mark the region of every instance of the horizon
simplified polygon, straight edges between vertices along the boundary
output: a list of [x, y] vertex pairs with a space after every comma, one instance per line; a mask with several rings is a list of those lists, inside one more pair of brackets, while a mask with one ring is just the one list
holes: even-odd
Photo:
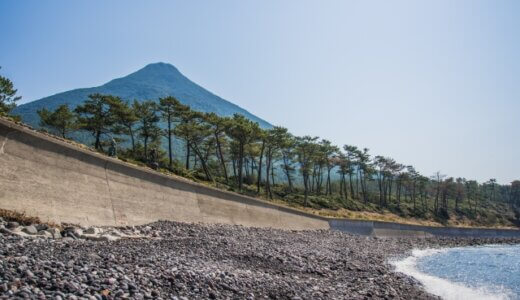
[[[390, 4], [380, 2], [376, 5], [354, 2], [329, 2], [325, 5], [269, 2], [261, 3], [226, 2], [222, 5], [208, 2], [201, 6], [166, 2], [152, 7], [133, 2], [127, 6], [123, 2], [76, 4], [59, 1], [49, 3], [25, 2], [6, 1], [0, 4], [0, 24], [10, 29], [0, 53], [1, 74], [11, 79], [23, 99], [20, 104], [74, 89], [98, 86], [133, 73], [151, 63], [162, 62], [170, 64], [195, 83], [274, 125], [286, 127], [295, 135], [310, 135], [328, 139], [339, 146], [350, 144], [369, 148], [372, 155], [389, 156], [402, 163], [413, 165], [426, 177], [439, 170], [451, 177], [463, 177], [484, 182], [494, 177], [503, 185], [519, 178], [516, 171], [520, 166], [515, 157], [520, 145], [519, 120], [518, 119], [520, 88], [514, 79], [520, 76], [520, 63], [517, 58], [520, 48], [519, 22], [520, 3], [509, 1], [494, 3], [483, 1], [419, 3], [400, 1]], [[151, 21], [140, 28], [134, 22], [140, 15]], [[132, 44], [136, 35], [142, 39], [136, 46]], [[111, 40], [110, 47], [95, 48], [100, 44], [105, 45]], [[200, 18], [196, 24], [189, 21], [195, 16]], [[177, 25], [169, 29], [170, 21]], [[103, 15], [115, 17], [105, 20]]]

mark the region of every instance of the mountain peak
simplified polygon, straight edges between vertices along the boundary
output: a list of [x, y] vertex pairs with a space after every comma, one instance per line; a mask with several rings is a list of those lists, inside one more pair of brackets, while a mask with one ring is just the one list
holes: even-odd
[[243, 115], [253, 121], [258, 122], [262, 128], [272, 128], [271, 124], [240, 107], [214, 94], [188, 79], [173, 65], [162, 62], [149, 64], [135, 72], [123, 77], [112, 80], [101, 86], [89, 88], [81, 88], [61, 93], [21, 105], [14, 110], [19, 114], [25, 122], [38, 128], [39, 120], [37, 110], [43, 108], [52, 110], [63, 104], [69, 104], [71, 109], [83, 103], [89, 95], [95, 93], [108, 94], [120, 97], [125, 100], [132, 101], [157, 100], [162, 97], [174, 96], [182, 103], [188, 105], [195, 110], [205, 112], [213, 112], [221, 116], [231, 116], [236, 113]]
[[172, 64], [161, 62], [156, 62], [158, 63], [153, 63], [149, 64], [133, 73], [132, 73], [127, 76], [122, 78], [130, 77], [135, 75], [150, 76], [165, 76], [178, 75], [182, 75], [178, 69], [174, 66]]
[[159, 62], [155, 63], [151, 63], [147, 65], [141, 69], [136, 72], [144, 71], [161, 72], [166, 71], [170, 71], [179, 72], [177, 68], [171, 64], [162, 62]]

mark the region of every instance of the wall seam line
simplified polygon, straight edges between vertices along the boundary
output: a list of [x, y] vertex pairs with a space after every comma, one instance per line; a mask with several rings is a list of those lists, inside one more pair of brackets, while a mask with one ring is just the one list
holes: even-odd
[[5, 150], [4, 149], [7, 142], [10, 134], [17, 132], [15, 131], [11, 131], [6, 134], [5, 138], [2, 143], [0, 147], [0, 155], [3, 154], [5, 154]]
[[105, 177], [108, 190], [108, 194], [110, 201], [113, 215], [114, 221], [114, 225], [117, 226], [117, 221], [114, 204], [113, 202], [112, 195], [108, 178], [107, 170], [107, 166], [109, 162], [110, 161], [105, 161], [104, 172], [105, 170]]

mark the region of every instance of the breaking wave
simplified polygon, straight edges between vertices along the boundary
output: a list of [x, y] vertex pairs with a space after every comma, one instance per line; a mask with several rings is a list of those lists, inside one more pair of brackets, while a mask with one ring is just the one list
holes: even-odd
[[423, 271], [418, 267], [418, 263], [423, 259], [431, 256], [435, 256], [441, 254], [447, 254], [447, 252], [463, 248], [452, 248], [450, 249], [430, 249], [420, 250], [416, 249], [412, 251], [412, 255], [404, 259], [400, 260], [391, 261], [391, 264], [395, 266], [395, 271], [405, 274], [414, 278], [423, 284], [426, 291], [447, 300], [452, 300], [469, 299], [473, 300], [478, 299], [491, 300], [514, 299], [519, 299], [518, 295], [503, 286], [485, 285], [473, 286], [467, 283], [454, 281], [432, 275]]

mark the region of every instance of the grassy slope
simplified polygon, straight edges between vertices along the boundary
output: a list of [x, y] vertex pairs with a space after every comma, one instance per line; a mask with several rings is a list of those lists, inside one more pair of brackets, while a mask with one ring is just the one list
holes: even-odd
[[[433, 200], [428, 199], [428, 209], [423, 210], [419, 208], [414, 212], [412, 203], [402, 201], [399, 209], [392, 198], [387, 208], [381, 208], [372, 202], [365, 204], [361, 201], [353, 199], [342, 199], [338, 195], [326, 196], [310, 195], [308, 205], [304, 206], [304, 199], [302, 191], [291, 194], [286, 193], [286, 186], [278, 185], [273, 188], [274, 199], [265, 198], [263, 189], [257, 194], [255, 185], [246, 185], [241, 193], [250, 196], [255, 197], [284, 206], [325, 217], [394, 222], [409, 224], [436, 226], [477, 227], [504, 228], [516, 228], [520, 227], [512, 211], [504, 203], [495, 203], [483, 202], [476, 211], [470, 207], [468, 200], [463, 201], [458, 212], [454, 211], [455, 203], [451, 198], [449, 202], [450, 212], [450, 218], [446, 220], [437, 218], [432, 212]], [[175, 174], [164, 168], [157, 171], [166, 175], [178, 178], [187, 179], [209, 186], [236, 192], [235, 187], [226, 185], [221, 182], [217, 183], [202, 180], [203, 175], [191, 170], [189, 171], [178, 167]], [[38, 132], [81, 148], [97, 152], [93, 149], [83, 144], [70, 140], [63, 139], [42, 131]], [[149, 169], [144, 163], [127, 158], [121, 157], [122, 161], [141, 167]], [[418, 203], [418, 208], [422, 204]]]

